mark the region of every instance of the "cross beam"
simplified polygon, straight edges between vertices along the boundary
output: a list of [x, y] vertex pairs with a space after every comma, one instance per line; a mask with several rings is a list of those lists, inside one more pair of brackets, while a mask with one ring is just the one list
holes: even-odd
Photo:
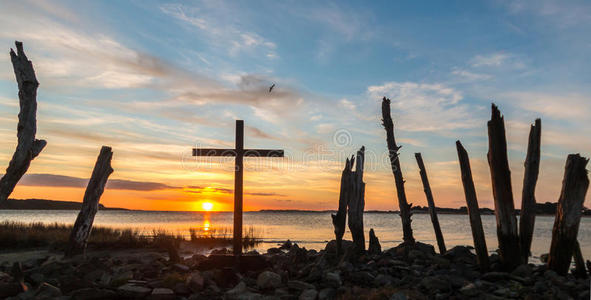
[[233, 249], [234, 255], [241, 255], [242, 251], [242, 227], [243, 205], [243, 157], [284, 157], [284, 150], [260, 149], [244, 149], [244, 120], [236, 120], [236, 132], [235, 149], [193, 148], [193, 156], [231, 156], [235, 157], [234, 209], [233, 242]]

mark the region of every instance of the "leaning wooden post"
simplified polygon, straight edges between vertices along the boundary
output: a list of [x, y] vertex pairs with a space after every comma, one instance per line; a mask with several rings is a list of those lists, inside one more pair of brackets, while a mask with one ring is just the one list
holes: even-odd
[[4, 175], [0, 180], [0, 203], [4, 202], [10, 195], [18, 182], [28, 169], [32, 160], [37, 157], [47, 144], [45, 140], [39, 140], [35, 138], [36, 132], [36, 118], [37, 104], [36, 97], [39, 84], [36, 78], [32, 63], [27, 57], [24, 52], [22, 42], [15, 41], [17, 51], [16, 55], [13, 49], [10, 50], [11, 59], [19, 91], [18, 95], [19, 97], [20, 111], [18, 115], [19, 119], [17, 129], [17, 146], [9, 165]]
[[431, 220], [433, 225], [440, 254], [445, 254], [446, 249], [443, 237], [439, 223], [433, 197], [425, 168], [421, 154], [422, 153], [415, 153], [415, 157], [420, 170], [420, 174], [428, 204]]
[[348, 198], [351, 194], [349, 190], [351, 186], [349, 182], [350, 182], [351, 178], [352, 166], [354, 162], [354, 158], [349, 159], [347, 157], [345, 167], [342, 172], [341, 181], [339, 200], [339, 204], [337, 214], [331, 214], [335, 235], [337, 246], [337, 254], [339, 257], [342, 253], [342, 240], [346, 227], [346, 221]]
[[412, 204], [408, 204], [406, 197], [404, 186], [404, 181], [400, 165], [398, 151], [401, 147], [396, 144], [394, 133], [394, 128], [390, 110], [390, 99], [384, 97], [382, 103], [382, 124], [386, 131], [387, 136], [386, 137], [392, 171], [394, 175], [400, 212], [400, 216], [402, 220], [403, 236], [404, 243], [414, 245], [415, 241], [413, 236], [411, 224], [411, 214], [410, 209]]
[[521, 210], [519, 224], [519, 233], [521, 248], [521, 254], [523, 263], [527, 263], [529, 258], [535, 221], [536, 211], [535, 189], [538, 177], [540, 162], [541, 128], [541, 119], [536, 119], [534, 125], [531, 125], [529, 136], [526, 159], [524, 164], [525, 168], [523, 184]]
[[510, 172], [507, 155], [507, 146], [505, 132], [504, 119], [496, 105], [492, 104], [492, 108], [491, 119], [488, 123], [489, 148], [487, 157], [490, 169], [497, 225], [497, 235], [499, 247], [499, 251], [501, 263], [505, 269], [511, 270], [521, 264], [521, 255], [517, 225], [517, 220], [515, 214]]
[[470, 163], [467, 151], [463, 147], [459, 140], [456, 143], [459, 162], [460, 163], [461, 175], [467, 206], [467, 209], [469, 217], [477, 258], [481, 271], [487, 271], [489, 268], [489, 263], [487, 247], [477, 200], [475, 188], [471, 171]]
[[351, 196], [348, 203], [348, 224], [357, 253], [361, 253], [365, 251], [365, 244], [363, 220], [364, 207], [365, 203], [364, 199], [365, 185], [363, 181], [364, 159], [364, 152], [365, 148], [361, 147], [356, 156], [356, 163], [355, 170], [352, 174], [351, 182], [352, 186], [351, 190]]
[[78, 215], [71, 233], [68, 247], [66, 251], [66, 256], [69, 257], [78, 254], [84, 254], [88, 238], [91, 232], [92, 227], [95, 215], [98, 210], [98, 206], [100, 198], [103, 192], [109, 176], [113, 171], [111, 164], [112, 154], [111, 147], [103, 146], [98, 157], [91, 177], [84, 195], [82, 207]]
[[582, 209], [589, 183], [586, 167], [589, 160], [577, 154], [570, 154], [567, 159], [560, 197], [557, 206], [550, 250], [548, 261], [548, 267], [561, 275], [566, 275], [569, 269], [571, 261], [575, 250]]
[[573, 258], [575, 261], [575, 268], [574, 273], [575, 277], [580, 278], [587, 278], [587, 271], [582, 253], [579, 242], [577, 241], [576, 241]]

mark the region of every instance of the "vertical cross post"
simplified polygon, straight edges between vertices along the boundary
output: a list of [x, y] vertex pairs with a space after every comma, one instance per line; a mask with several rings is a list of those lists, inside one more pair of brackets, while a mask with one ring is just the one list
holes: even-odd
[[234, 211], [233, 218], [234, 222], [233, 237], [233, 251], [234, 255], [240, 255], [242, 252], [242, 227], [243, 205], [243, 165], [244, 133], [244, 120], [236, 120], [236, 131], [235, 148], [236, 152], [235, 165], [234, 202]]

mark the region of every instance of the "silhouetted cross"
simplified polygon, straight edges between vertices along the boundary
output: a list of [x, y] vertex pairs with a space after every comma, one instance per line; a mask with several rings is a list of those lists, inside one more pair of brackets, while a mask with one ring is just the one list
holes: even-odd
[[240, 255], [242, 252], [242, 226], [243, 204], [243, 157], [284, 157], [284, 150], [254, 149], [244, 149], [244, 120], [236, 120], [236, 132], [235, 149], [193, 148], [193, 156], [235, 156], [235, 167], [234, 200], [234, 208], [233, 243], [233, 249], [234, 255]]

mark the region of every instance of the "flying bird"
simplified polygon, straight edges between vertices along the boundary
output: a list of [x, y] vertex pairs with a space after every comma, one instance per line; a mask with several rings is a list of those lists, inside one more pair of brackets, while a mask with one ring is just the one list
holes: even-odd
[[271, 87], [270, 85], [269, 92], [270, 93], [272, 91], [275, 86], [275, 83], [273, 83]]

